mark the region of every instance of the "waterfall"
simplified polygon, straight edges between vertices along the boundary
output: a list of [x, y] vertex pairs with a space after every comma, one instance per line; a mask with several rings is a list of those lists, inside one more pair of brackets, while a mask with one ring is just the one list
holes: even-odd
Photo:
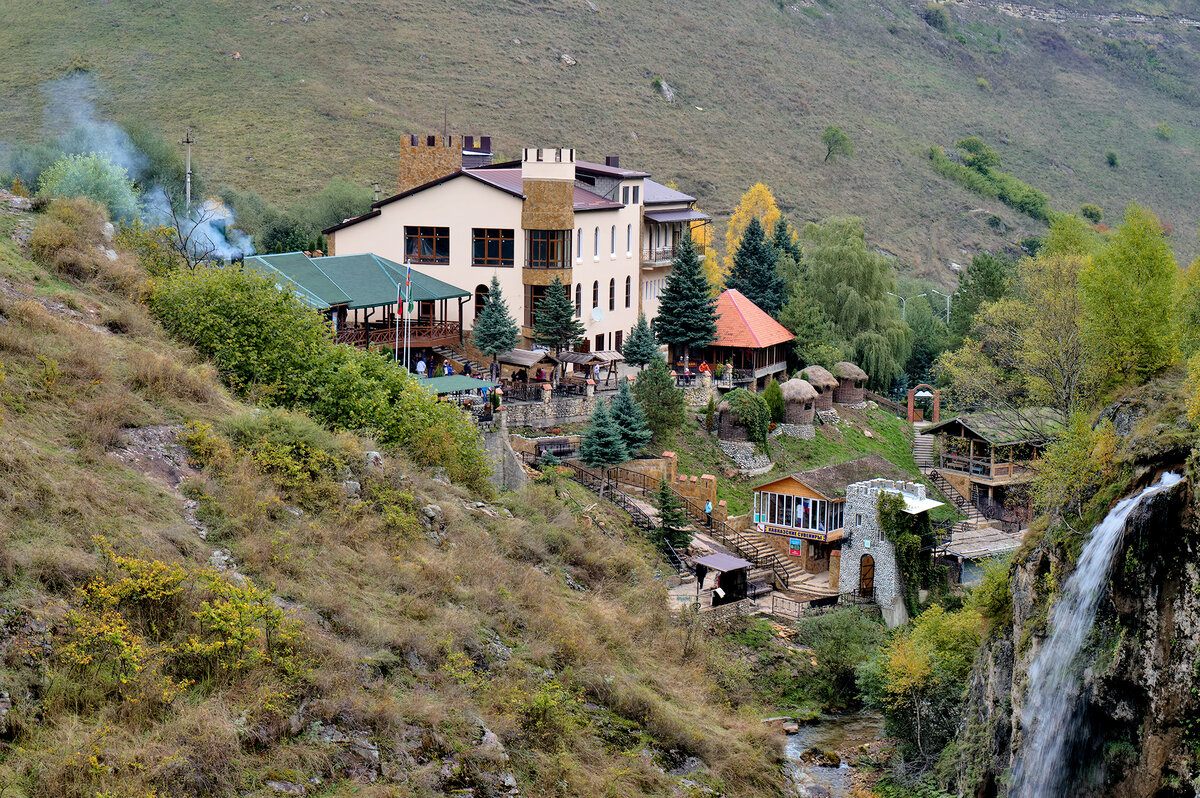
[[1097, 605], [1122, 538], [1127, 517], [1146, 498], [1169, 488], [1182, 480], [1179, 474], [1166, 473], [1157, 483], [1118, 503], [1094, 529], [1082, 552], [1078, 565], [1067, 581], [1062, 595], [1051, 610], [1050, 635], [1035, 656], [1030, 673], [1030, 684], [1022, 714], [1022, 724], [1027, 731], [1013, 768], [1013, 798], [1061, 798], [1065, 793], [1066, 760], [1079, 732], [1076, 719], [1082, 666], [1077, 657], [1093, 627]]

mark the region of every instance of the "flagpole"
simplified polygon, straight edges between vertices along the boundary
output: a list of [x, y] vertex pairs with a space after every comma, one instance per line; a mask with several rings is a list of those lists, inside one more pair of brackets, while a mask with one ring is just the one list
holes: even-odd
[[411, 372], [411, 312], [412, 308], [411, 295], [411, 262], [406, 262], [405, 299], [406, 303], [405, 314], [405, 365]]
[[399, 322], [400, 316], [398, 315], [402, 310], [400, 286], [397, 282], [397, 314], [395, 317], [395, 333], [394, 356], [394, 360], [398, 362], [400, 353], [399, 332]]

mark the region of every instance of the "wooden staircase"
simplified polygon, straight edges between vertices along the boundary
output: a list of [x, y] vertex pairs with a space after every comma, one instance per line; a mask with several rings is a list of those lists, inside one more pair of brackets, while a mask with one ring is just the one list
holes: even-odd
[[734, 533], [733, 538], [737, 548], [749, 552], [753, 552], [755, 559], [774, 563], [774, 571], [783, 570], [786, 578], [786, 582], [790, 589], [794, 589], [797, 584], [805, 579], [808, 575], [803, 569], [786, 557], [779, 555], [762, 534], [751, 528]]

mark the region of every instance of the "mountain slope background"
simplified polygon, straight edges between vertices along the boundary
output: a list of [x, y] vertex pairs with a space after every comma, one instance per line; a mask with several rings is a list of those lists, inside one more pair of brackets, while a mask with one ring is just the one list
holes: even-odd
[[[502, 157], [514, 157], [522, 144], [573, 144], [591, 161], [613, 153], [692, 194], [721, 222], [751, 183], [766, 181], [793, 222], [849, 213], [863, 216], [871, 244], [897, 256], [901, 271], [953, 283], [951, 265], [980, 250], [1015, 249], [1021, 238], [1044, 231], [1041, 224], [933, 173], [928, 148], [976, 134], [996, 148], [1004, 160], [1003, 169], [1048, 193], [1056, 210], [1074, 212], [1085, 201], [1102, 205], [1108, 223], [1132, 200], [1149, 205], [1174, 231], [1171, 243], [1182, 260], [1196, 256], [1200, 208], [1200, 132], [1197, 128], [1200, 24], [1186, 20], [1183, 2], [1104, 0], [998, 8], [989, 0], [945, 5], [947, 25], [929, 25], [925, 5], [884, 0], [637, 2], [633, 0], [517, 0], [507, 3], [370, 2], [278, 3], [231, 0], [206, 5], [134, 0], [76, 3], [48, 0], [14, 14], [0, 33], [0, 126], [8, 145], [38, 137], [46, 98], [38, 87], [78, 70], [95, 76], [100, 108], [120, 120], [145, 120], [174, 140], [190, 125], [197, 141], [194, 157], [212, 185], [225, 183], [288, 206], [336, 176], [393, 190], [398, 138], [412, 131], [492, 134]], [[819, 133], [830, 124], [844, 128], [857, 146], [855, 158], [825, 161]], [[675, 90], [669, 104], [653, 84], [658, 77]], [[1105, 162], [1108, 151], [1118, 154], [1117, 169]], [[1137, 13], [1162, 15], [1135, 23]]]

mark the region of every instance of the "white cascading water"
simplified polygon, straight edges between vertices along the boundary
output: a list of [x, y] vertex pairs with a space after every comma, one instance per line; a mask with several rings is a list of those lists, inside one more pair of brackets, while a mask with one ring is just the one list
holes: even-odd
[[1082, 552], [1078, 565], [1067, 581], [1062, 597], [1055, 603], [1050, 616], [1050, 635], [1037, 653], [1030, 671], [1030, 684], [1022, 715], [1022, 723], [1026, 731], [1013, 770], [1012, 798], [1062, 798], [1066, 789], [1067, 758], [1078, 731], [1076, 721], [1082, 665], [1075, 661], [1093, 626], [1097, 606], [1123, 535], [1127, 517], [1145, 498], [1168, 489], [1182, 480], [1180, 474], [1166, 473], [1157, 483], [1118, 503], [1094, 529]]

